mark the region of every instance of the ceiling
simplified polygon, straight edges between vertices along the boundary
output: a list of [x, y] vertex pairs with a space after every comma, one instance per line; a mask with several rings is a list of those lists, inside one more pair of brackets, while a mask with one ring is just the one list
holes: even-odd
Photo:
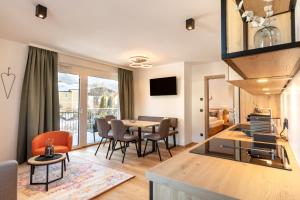
[[[198, 0], [84, 0], [42, 0], [38, 1], [22, 0], [1, 0], [0, 5], [0, 37], [27, 43], [31, 43], [44, 46], [55, 49], [125, 66], [128, 65], [128, 58], [134, 55], [144, 55], [149, 57], [154, 65], [183, 61], [190, 62], [207, 62], [221, 60], [220, 40], [221, 36], [220, 25], [220, 0], [212, 0], [208, 1]], [[35, 6], [39, 3], [48, 7], [48, 17], [44, 20], [35, 17]], [[196, 19], [196, 30], [192, 31], [186, 31], [185, 26], [185, 20], [192, 17]]]

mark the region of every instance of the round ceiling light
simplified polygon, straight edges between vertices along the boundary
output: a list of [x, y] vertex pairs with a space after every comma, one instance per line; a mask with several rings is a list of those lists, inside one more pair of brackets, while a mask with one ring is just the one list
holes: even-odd
[[144, 63], [148, 61], [150, 59], [148, 57], [144, 56], [133, 56], [129, 58], [131, 62], [138, 63]]
[[133, 62], [129, 64], [129, 66], [134, 68], [138, 68], [142, 67], [143, 64], [139, 63], [135, 63]]
[[140, 67], [142, 68], [149, 69], [147, 68], [152, 68], [152, 64], [144, 64]]

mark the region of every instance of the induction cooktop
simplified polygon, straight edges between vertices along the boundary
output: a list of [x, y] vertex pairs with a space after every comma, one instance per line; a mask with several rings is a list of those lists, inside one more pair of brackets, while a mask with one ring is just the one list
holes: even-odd
[[290, 164], [285, 147], [284, 146], [273, 143], [249, 142], [245, 141], [225, 139], [218, 138], [214, 138], [207, 141], [201, 145], [195, 148], [190, 151], [192, 153], [198, 154], [206, 156], [216, 157], [221, 159], [225, 159], [247, 163], [269, 167], [271, 167], [286, 170], [291, 170]]

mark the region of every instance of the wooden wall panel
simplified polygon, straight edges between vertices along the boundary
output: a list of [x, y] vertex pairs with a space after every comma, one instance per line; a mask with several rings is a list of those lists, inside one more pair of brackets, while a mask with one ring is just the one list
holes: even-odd
[[227, 0], [227, 52], [229, 53], [241, 51], [243, 50], [243, 22], [241, 17], [239, 11], [235, 10], [235, 0]]
[[240, 91], [240, 107], [241, 123], [243, 123], [247, 122], [247, 118], [248, 114], [252, 113], [256, 105], [260, 108], [271, 108], [272, 110], [272, 117], [280, 117], [280, 95], [253, 95], [249, 93], [242, 89]]

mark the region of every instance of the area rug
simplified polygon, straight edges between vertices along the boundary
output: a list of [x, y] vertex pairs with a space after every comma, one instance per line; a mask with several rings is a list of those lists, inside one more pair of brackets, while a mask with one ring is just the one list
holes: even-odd
[[[30, 185], [30, 167], [26, 164], [19, 166], [18, 173], [18, 199], [25, 200], [85, 200], [90, 199], [99, 195], [134, 177], [135, 176], [129, 174], [106, 167], [94, 161], [87, 160], [81, 157], [73, 156], [71, 162], [67, 163], [67, 170], [64, 175], [64, 178], [49, 185], [49, 189], [47, 193], [44, 185]], [[35, 173], [33, 177], [33, 182], [45, 182], [46, 172], [46, 166], [41, 166], [35, 168]], [[60, 163], [49, 166], [49, 181], [60, 177], [61, 169], [61, 165]]]

